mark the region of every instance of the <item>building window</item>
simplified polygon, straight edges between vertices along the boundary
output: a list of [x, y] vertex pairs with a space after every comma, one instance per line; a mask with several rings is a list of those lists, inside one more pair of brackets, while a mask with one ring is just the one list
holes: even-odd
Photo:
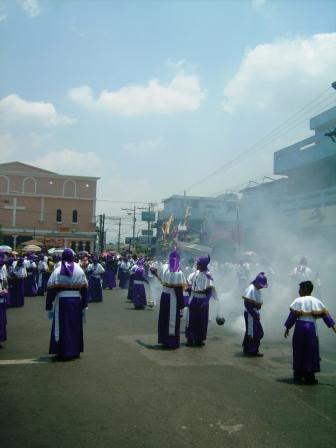
[[78, 243], [78, 252], [84, 251], [83, 250], [83, 243], [84, 242], [80, 241]]
[[86, 242], [85, 245], [85, 251], [89, 252], [90, 254], [90, 242]]
[[56, 214], [56, 221], [57, 223], [61, 223], [62, 221], [62, 211], [61, 209], [57, 209]]
[[78, 223], [78, 214], [77, 210], [73, 210], [72, 213], [72, 223]]
[[77, 249], [76, 245], [77, 247], [76, 241], [72, 241], [71, 244], [71, 248], [75, 253]]

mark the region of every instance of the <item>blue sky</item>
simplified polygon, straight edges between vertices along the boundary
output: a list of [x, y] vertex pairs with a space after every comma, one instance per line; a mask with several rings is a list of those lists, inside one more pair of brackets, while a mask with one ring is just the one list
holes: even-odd
[[[0, 2], [0, 115], [0, 162], [18, 160], [62, 173], [100, 176], [98, 199], [137, 201], [159, 201], [163, 198], [187, 190], [187, 194], [206, 195], [245, 185], [249, 180], [272, 174], [272, 155], [274, 151], [309, 135], [309, 117], [335, 104], [335, 92], [328, 88], [336, 76], [336, 2], [324, 0], [296, 1], [247, 0], [227, 1], [156, 1], [12, 0]], [[264, 145], [259, 145], [238, 163], [220, 171], [205, 182], [200, 181], [249, 148], [311, 101], [311, 105], [295, 126], [280, 128], [279, 134]], [[98, 212], [120, 214], [120, 205], [98, 201]]]

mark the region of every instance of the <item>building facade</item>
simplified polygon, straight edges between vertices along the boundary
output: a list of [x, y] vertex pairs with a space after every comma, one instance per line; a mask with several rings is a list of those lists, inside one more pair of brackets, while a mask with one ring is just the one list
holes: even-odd
[[1, 212], [0, 223], [5, 243], [15, 248], [27, 240], [34, 239], [41, 241], [45, 247], [71, 247], [76, 251], [85, 250], [90, 251], [94, 250], [96, 239], [96, 197], [97, 177], [71, 176], [63, 175], [18, 162], [0, 164], [0, 204]]
[[276, 244], [294, 245], [297, 241], [297, 247], [319, 247], [324, 246], [331, 250], [336, 249], [336, 136], [334, 132], [336, 128], [336, 106], [310, 119], [310, 129], [314, 131], [314, 135], [308, 138], [275, 152], [273, 171], [275, 175], [280, 175], [286, 177], [241, 190], [242, 198], [239, 205], [242, 231], [245, 249], [259, 251], [268, 250]]

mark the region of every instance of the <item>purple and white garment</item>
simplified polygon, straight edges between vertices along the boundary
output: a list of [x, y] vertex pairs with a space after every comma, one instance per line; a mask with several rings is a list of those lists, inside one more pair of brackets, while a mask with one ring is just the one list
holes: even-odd
[[255, 354], [259, 351], [260, 341], [263, 337], [264, 333], [260, 321], [260, 309], [263, 303], [261, 291], [257, 289], [255, 285], [252, 282], [244, 292], [242, 297], [244, 301], [244, 316], [246, 329], [244, 339], [242, 344], [244, 349], [244, 352], [248, 354]]
[[51, 333], [49, 353], [58, 355], [63, 358], [79, 356], [83, 349], [83, 329], [82, 324], [83, 316], [83, 312], [87, 306], [87, 293], [88, 283], [84, 272], [77, 263], [67, 263], [62, 261], [61, 266], [57, 267], [52, 273], [48, 282], [47, 296], [46, 301], [46, 310], [52, 312], [53, 323]]
[[320, 365], [319, 346], [316, 322], [317, 318], [322, 318], [324, 322], [329, 328], [336, 324], [322, 301], [315, 297], [311, 296], [303, 296], [294, 300], [290, 306], [290, 312], [284, 326], [289, 330], [294, 324], [295, 326], [292, 343], [293, 351], [293, 370], [300, 373], [315, 373], [320, 371]]
[[171, 272], [168, 264], [166, 264], [159, 270], [158, 275], [162, 285], [162, 289], [160, 301], [160, 306], [158, 326], [158, 342], [168, 348], [178, 348], [180, 344], [180, 311], [184, 308], [183, 291], [187, 284], [183, 271]]
[[210, 271], [203, 271], [197, 270], [188, 276], [188, 280], [191, 290], [189, 301], [189, 307], [187, 316], [186, 331], [186, 336], [189, 342], [193, 342], [200, 343], [206, 340], [209, 317], [209, 301], [211, 298], [218, 300], [212, 277]]

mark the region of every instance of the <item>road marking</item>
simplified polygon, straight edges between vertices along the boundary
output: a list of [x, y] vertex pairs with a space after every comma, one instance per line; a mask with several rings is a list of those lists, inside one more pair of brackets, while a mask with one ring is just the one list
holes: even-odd
[[32, 364], [49, 363], [51, 359], [47, 358], [40, 358], [42, 359], [36, 358], [38, 359], [16, 359], [4, 360], [0, 360], [0, 366], [3, 365], [23, 365]]

